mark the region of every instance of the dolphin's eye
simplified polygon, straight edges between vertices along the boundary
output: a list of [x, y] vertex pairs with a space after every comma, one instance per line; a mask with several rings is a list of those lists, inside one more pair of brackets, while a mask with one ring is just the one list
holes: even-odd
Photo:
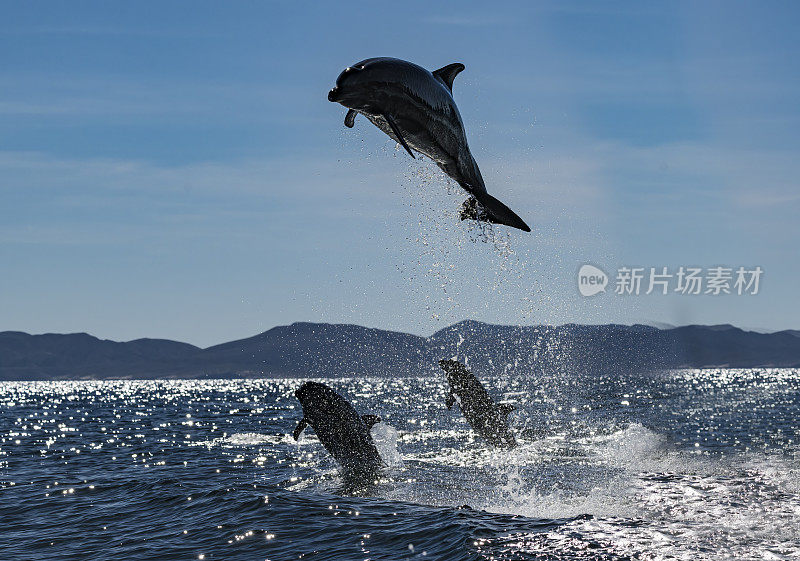
[[348, 66], [341, 72], [336, 81], [336, 86], [341, 86], [347, 77], [358, 73], [364, 70], [364, 65], [356, 65], [352, 66]]

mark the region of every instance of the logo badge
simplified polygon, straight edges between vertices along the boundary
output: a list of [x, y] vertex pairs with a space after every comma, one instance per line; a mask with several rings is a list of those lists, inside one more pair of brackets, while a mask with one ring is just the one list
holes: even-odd
[[608, 277], [605, 272], [593, 265], [585, 264], [580, 267], [578, 274], [578, 288], [581, 295], [585, 297], [589, 297], [605, 291], [608, 281]]

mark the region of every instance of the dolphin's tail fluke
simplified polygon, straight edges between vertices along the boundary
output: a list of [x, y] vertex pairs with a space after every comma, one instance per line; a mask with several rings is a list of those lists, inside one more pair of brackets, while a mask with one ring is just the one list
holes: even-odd
[[461, 220], [468, 219], [481, 220], [493, 223], [507, 225], [527, 232], [531, 231], [530, 227], [515, 213], [502, 202], [488, 194], [484, 193], [479, 195], [473, 196], [468, 199], [462, 204], [461, 213]]

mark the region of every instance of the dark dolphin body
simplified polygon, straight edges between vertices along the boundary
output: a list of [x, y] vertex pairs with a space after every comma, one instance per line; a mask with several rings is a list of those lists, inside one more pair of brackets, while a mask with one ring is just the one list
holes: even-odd
[[488, 194], [479, 169], [469, 149], [461, 117], [452, 95], [453, 78], [464, 69], [464, 64], [454, 63], [432, 72], [412, 63], [398, 59], [382, 57], [367, 59], [345, 69], [337, 79], [336, 86], [328, 93], [328, 99], [350, 108], [345, 119], [345, 126], [352, 127], [357, 114], [361, 113], [380, 129], [401, 145], [414, 157], [412, 149], [430, 158], [449, 176], [471, 195], [462, 205], [461, 219], [481, 220], [510, 226], [526, 231], [531, 231], [527, 224], [504, 204]]
[[304, 415], [293, 432], [293, 436], [296, 441], [306, 426], [310, 425], [325, 448], [343, 468], [345, 475], [372, 481], [376, 478], [383, 464], [377, 449], [370, 434], [370, 428], [381, 420], [377, 416], [371, 415], [360, 416], [349, 402], [325, 384], [314, 382], [306, 382], [294, 393], [302, 406]]
[[454, 360], [439, 360], [440, 366], [446, 373], [450, 391], [445, 405], [450, 409], [458, 396], [461, 411], [472, 428], [493, 446], [507, 448], [516, 447], [516, 441], [510, 429], [507, 416], [515, 407], [505, 404], [496, 404], [478, 379], [462, 364]]

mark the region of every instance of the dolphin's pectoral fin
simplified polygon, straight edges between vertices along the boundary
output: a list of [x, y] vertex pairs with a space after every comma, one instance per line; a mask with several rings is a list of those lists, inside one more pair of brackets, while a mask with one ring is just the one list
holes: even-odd
[[445, 403], [447, 408], [450, 410], [455, 402], [455, 397], [453, 393], [452, 392], [448, 394], [448, 395]]
[[512, 412], [517, 409], [512, 405], [508, 404], [499, 404], [498, 407], [498, 411], [501, 416], [506, 416]]
[[345, 126], [349, 128], [353, 128], [356, 116], [357, 116], [358, 112], [350, 108], [346, 114], [344, 122]]
[[453, 81], [457, 74], [458, 74], [466, 68], [462, 63], [453, 63], [432, 72], [434, 76], [443, 82], [452, 93]]
[[308, 422], [304, 416], [298, 423], [294, 430], [292, 435], [295, 441], [297, 441], [304, 429], [308, 426]]
[[360, 416], [366, 425], [368, 430], [369, 430], [376, 424], [380, 423], [382, 418], [378, 417], [380, 416], [367, 414]]
[[403, 137], [401, 133], [399, 128], [394, 121], [389, 115], [384, 113], [383, 116], [386, 120], [391, 128], [397, 139], [400, 143], [406, 150], [412, 158], [416, 159], [414, 155]]

